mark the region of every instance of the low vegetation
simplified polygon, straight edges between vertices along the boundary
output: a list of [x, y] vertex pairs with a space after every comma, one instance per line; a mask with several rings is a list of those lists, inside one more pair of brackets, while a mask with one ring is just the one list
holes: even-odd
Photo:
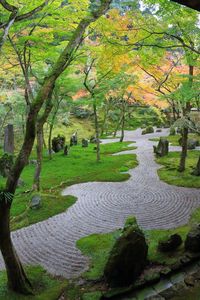
[[200, 180], [199, 176], [195, 176], [191, 174], [195, 167], [197, 163], [199, 156], [199, 151], [193, 150], [195, 151], [188, 151], [187, 159], [186, 164], [186, 168], [184, 172], [180, 173], [178, 170], [179, 161], [180, 157], [180, 152], [171, 152], [166, 156], [159, 158], [155, 160], [160, 164], [164, 166], [158, 170], [158, 174], [161, 180], [173, 185], [189, 187], [194, 188], [200, 188]]
[[[128, 179], [130, 175], [122, 172], [135, 167], [137, 164], [136, 155], [128, 155], [112, 156], [112, 154], [129, 149], [129, 150], [135, 148], [127, 146], [131, 143], [126, 142], [122, 143], [117, 142], [111, 144], [101, 145], [102, 160], [97, 164], [95, 158], [94, 144], [90, 144], [88, 148], [83, 148], [79, 145], [71, 148], [69, 156], [64, 156], [61, 152], [53, 155], [53, 159], [50, 161], [46, 154], [43, 163], [43, 168], [41, 176], [42, 190], [40, 193], [42, 197], [42, 205], [40, 209], [34, 210], [30, 209], [30, 201], [33, 194], [31, 191], [35, 165], [28, 165], [24, 170], [21, 177], [24, 182], [24, 186], [18, 188], [11, 211], [11, 226], [12, 230], [18, 229], [25, 226], [44, 220], [52, 216], [62, 212], [75, 203], [76, 199], [71, 196], [62, 197], [60, 194], [62, 188], [78, 183], [92, 181], [122, 181]], [[4, 182], [4, 178], [0, 178], [0, 184]]]
[[[172, 146], [180, 146], [179, 141], [179, 140], [181, 137], [181, 135], [179, 134], [175, 135], [171, 135], [163, 137], [163, 138], [167, 139]], [[196, 134], [189, 134], [188, 139], [197, 140], [200, 142], [200, 135]], [[148, 140], [155, 141], [159, 141], [159, 138], [152, 138]]]
[[47, 272], [40, 267], [38, 266], [34, 266], [36, 267], [27, 267], [26, 270], [29, 277], [33, 285], [33, 290], [34, 294], [33, 296], [29, 295], [28, 297], [24, 295], [20, 295], [13, 292], [7, 289], [7, 282], [6, 273], [4, 272], [0, 272], [0, 280], [1, 284], [0, 289], [0, 300], [23, 300], [27, 299], [32, 300], [53, 300], [58, 299], [61, 294], [63, 289], [68, 285], [67, 280], [55, 278], [47, 273]]
[[[83, 277], [89, 280], [99, 280], [103, 275], [104, 268], [111, 250], [116, 240], [121, 233], [121, 229], [108, 233], [102, 234], [93, 234], [89, 236], [83, 238], [77, 241], [77, 246], [82, 252], [86, 256], [90, 257], [90, 266], [89, 270], [84, 273]], [[181, 237], [184, 242], [187, 234], [192, 226], [200, 222], [200, 207], [193, 212], [193, 213], [190, 219], [189, 223], [183, 226], [172, 229], [164, 230], [160, 229], [150, 230], [146, 230], [144, 231], [146, 239], [148, 243], [149, 250], [148, 251], [148, 259], [149, 261], [158, 265], [160, 264], [169, 267], [177, 261], [184, 252], [184, 243], [175, 251], [167, 253], [161, 253], [158, 249], [158, 245], [159, 241], [166, 240], [169, 236], [178, 233]]]

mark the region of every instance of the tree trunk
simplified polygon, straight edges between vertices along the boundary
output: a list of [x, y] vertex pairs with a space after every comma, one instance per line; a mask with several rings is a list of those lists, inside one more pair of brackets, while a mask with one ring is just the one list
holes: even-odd
[[200, 155], [199, 157], [196, 168], [195, 169], [192, 173], [192, 175], [199, 176], [200, 176]]
[[8, 283], [8, 288], [16, 292], [24, 294], [32, 294], [31, 292], [32, 288], [30, 283], [27, 277], [26, 276], [22, 266], [14, 248], [11, 240], [9, 223], [10, 215], [10, 204], [6, 203], [4, 199], [0, 199], [1, 200], [0, 207], [0, 248], [5, 264], [7, 273]]
[[42, 161], [43, 143], [43, 126], [38, 125], [37, 130], [37, 134], [36, 132], [37, 138], [37, 145], [36, 149], [37, 153], [37, 162], [34, 176], [33, 189], [34, 190], [40, 191], [40, 178], [42, 167]]
[[44, 125], [42, 131], [43, 145], [45, 149], [47, 149], [46, 140], [45, 142], [44, 133]]
[[122, 121], [121, 116], [119, 119], [116, 127], [113, 134], [113, 137], [116, 137], [117, 133], [117, 132]]
[[[182, 136], [182, 149], [180, 161], [179, 168], [179, 172], [181, 172], [185, 171], [185, 167], [187, 154], [187, 150], [188, 136], [188, 128], [184, 127], [183, 129]], [[193, 81], [194, 70], [194, 66], [190, 65], [189, 66], [189, 84], [191, 89], [192, 89]], [[184, 116], [188, 117], [191, 110], [191, 106], [190, 102], [188, 102], [186, 103], [186, 107], [183, 111]]]
[[101, 131], [101, 136], [103, 136], [105, 130], [105, 126], [107, 121], [107, 118], [109, 111], [108, 107], [106, 110], [105, 108], [105, 112], [103, 121]]
[[49, 132], [48, 143], [48, 147], [49, 159], [52, 159], [52, 134], [54, 125], [53, 121], [50, 125]]
[[123, 99], [122, 107], [122, 111], [121, 126], [121, 133], [120, 142], [123, 142], [124, 137], [124, 133], [125, 121], [125, 103]]
[[96, 105], [94, 102], [93, 106], [94, 116], [95, 129], [96, 141], [97, 139], [96, 148], [97, 162], [101, 161], [100, 160], [100, 147], [99, 132], [99, 126], [97, 112]]
[[180, 171], [178, 172], [181, 172], [185, 171], [185, 167], [187, 154], [187, 150], [188, 134], [188, 128], [183, 128], [182, 135], [182, 148], [180, 161], [178, 170]]
[[[81, 44], [85, 30], [88, 26], [106, 12], [112, 0], [102, 0], [99, 8], [93, 13], [92, 13], [80, 22], [66, 47], [62, 52], [53, 67], [50, 73], [45, 77], [42, 85], [38, 92], [36, 97], [31, 104], [27, 115], [26, 130], [22, 147], [15, 161], [15, 163], [7, 180], [5, 191], [10, 193], [14, 196], [16, 189], [18, 180], [23, 170], [27, 163], [33, 147], [35, 138], [36, 123], [38, 115], [45, 101], [52, 97], [52, 93], [57, 79], [70, 64], [74, 58], [74, 54]], [[5, 262], [9, 285], [12, 290], [26, 294], [28, 293], [28, 285], [30, 288], [30, 285], [12, 245], [10, 236], [9, 217], [9, 211], [4, 202], [0, 198], [0, 248]]]

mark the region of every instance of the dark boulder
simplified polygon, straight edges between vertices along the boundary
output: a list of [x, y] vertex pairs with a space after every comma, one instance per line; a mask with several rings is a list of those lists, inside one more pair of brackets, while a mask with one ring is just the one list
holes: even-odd
[[55, 153], [59, 152], [60, 151], [64, 148], [65, 141], [65, 137], [61, 135], [57, 135], [59, 136], [53, 138], [52, 141], [52, 148]]
[[176, 250], [182, 243], [182, 239], [180, 235], [178, 234], [175, 234], [171, 235], [168, 239], [164, 241], [160, 241], [158, 245], [158, 250], [161, 252], [168, 252]]
[[159, 156], [162, 157], [168, 154], [169, 150], [169, 144], [168, 140], [162, 138], [161, 137], [157, 146], [153, 146], [154, 150], [154, 153]]
[[146, 264], [147, 260], [148, 247], [143, 233], [136, 224], [129, 223], [131, 224], [126, 223], [121, 235], [116, 241], [111, 252], [104, 270], [104, 274], [106, 282], [112, 287], [118, 287], [127, 286], [131, 284], [136, 280], [143, 270]]
[[70, 146], [76, 146], [78, 143], [78, 136], [76, 131], [71, 137], [70, 140]]
[[188, 233], [188, 234], [185, 241], [185, 248], [187, 251], [194, 252], [200, 252], [200, 224], [196, 226]]
[[88, 140], [86, 139], [82, 139], [82, 147], [85, 147], [83, 148], [88, 147]]

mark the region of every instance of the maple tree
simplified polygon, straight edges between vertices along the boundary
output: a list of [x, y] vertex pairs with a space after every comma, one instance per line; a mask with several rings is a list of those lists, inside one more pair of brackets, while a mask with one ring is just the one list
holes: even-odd
[[[13, 167], [7, 180], [5, 188], [1, 194], [0, 209], [0, 248], [5, 262], [7, 273], [9, 287], [16, 292], [26, 293], [30, 293], [31, 288], [31, 284], [26, 275], [14, 248], [11, 240], [9, 220], [10, 220], [10, 209], [12, 204], [12, 200], [16, 189], [18, 180], [22, 171], [27, 163], [29, 157], [32, 150], [35, 138], [35, 133], [37, 125], [37, 117], [44, 103], [45, 105], [45, 114], [38, 120], [42, 123], [51, 103], [52, 95], [56, 80], [67, 68], [70, 64], [83, 39], [86, 28], [105, 13], [109, 7], [111, 1], [107, 0], [102, 0], [94, 9], [89, 7], [84, 13], [85, 15], [78, 23], [70, 38], [68, 43], [60, 53], [57, 58], [54, 59], [55, 62], [50, 70], [46, 73], [42, 83], [32, 101], [29, 105], [29, 110], [27, 114], [26, 127], [25, 135], [22, 147], [16, 159]], [[9, 202], [8, 199], [8, 194], [9, 196]]]

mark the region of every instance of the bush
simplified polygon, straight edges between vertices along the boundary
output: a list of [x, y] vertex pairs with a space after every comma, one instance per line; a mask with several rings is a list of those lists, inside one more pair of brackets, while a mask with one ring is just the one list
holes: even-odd
[[142, 135], [147, 134], [154, 133], [154, 128], [152, 126], [148, 126], [145, 130], [142, 131]]
[[176, 131], [174, 127], [170, 127], [170, 136], [172, 136], [176, 135]]

